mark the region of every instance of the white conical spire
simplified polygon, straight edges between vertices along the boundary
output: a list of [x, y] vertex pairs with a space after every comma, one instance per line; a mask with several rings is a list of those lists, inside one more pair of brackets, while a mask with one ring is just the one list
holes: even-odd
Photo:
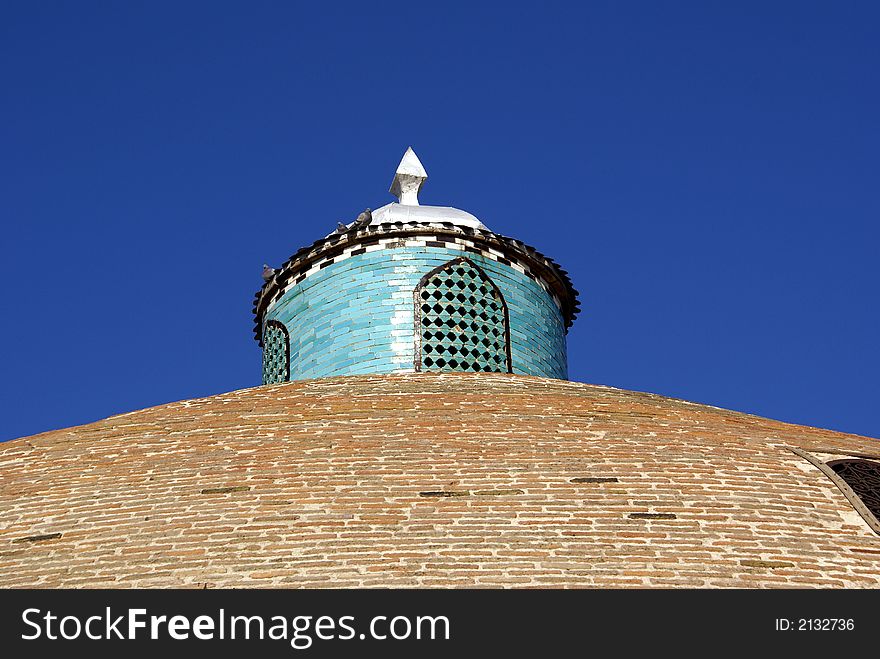
[[412, 148], [408, 147], [399, 164], [391, 186], [390, 192], [398, 198], [401, 205], [419, 206], [418, 194], [428, 175]]

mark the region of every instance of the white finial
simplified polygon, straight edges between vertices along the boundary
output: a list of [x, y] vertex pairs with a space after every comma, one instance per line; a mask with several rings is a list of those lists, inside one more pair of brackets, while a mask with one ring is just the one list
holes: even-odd
[[401, 160], [389, 191], [398, 198], [400, 204], [419, 206], [418, 194], [428, 175], [413, 150], [409, 147]]

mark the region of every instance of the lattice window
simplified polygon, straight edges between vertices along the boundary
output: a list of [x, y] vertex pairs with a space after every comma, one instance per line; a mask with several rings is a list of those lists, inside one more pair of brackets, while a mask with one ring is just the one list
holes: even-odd
[[847, 459], [827, 463], [850, 487], [874, 516], [880, 521], [880, 462], [861, 459]]
[[500, 291], [478, 266], [464, 258], [457, 258], [427, 274], [421, 281], [415, 291], [417, 341], [416, 350], [416, 370], [511, 372], [507, 307]]
[[266, 323], [263, 338], [263, 353], [262, 376], [263, 384], [269, 384], [289, 381], [290, 359], [289, 336], [287, 330], [283, 324], [277, 321], [271, 320]]

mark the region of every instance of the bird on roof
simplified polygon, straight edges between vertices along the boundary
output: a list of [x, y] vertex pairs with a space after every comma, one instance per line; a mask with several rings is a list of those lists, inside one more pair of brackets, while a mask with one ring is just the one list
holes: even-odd
[[348, 229], [347, 225], [344, 224], [338, 221], [337, 226], [336, 233], [345, 233]]
[[266, 264], [263, 264], [262, 279], [266, 282], [271, 280], [275, 273], [275, 269], [270, 267]]
[[359, 214], [355, 221], [353, 228], [358, 228], [366, 226], [371, 223], [372, 219], [371, 209], [367, 208], [365, 211]]

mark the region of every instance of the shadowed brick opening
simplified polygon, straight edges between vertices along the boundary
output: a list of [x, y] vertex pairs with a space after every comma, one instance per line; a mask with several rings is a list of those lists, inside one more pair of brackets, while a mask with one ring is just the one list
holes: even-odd
[[478, 496], [494, 496], [513, 495], [517, 495], [524, 494], [524, 491], [520, 489], [495, 489], [493, 490], [478, 490], [473, 492], [473, 495]]
[[772, 569], [791, 568], [796, 567], [794, 563], [783, 561], [757, 560], [750, 559], [740, 560], [740, 564], [745, 567], [758, 568]]
[[511, 372], [508, 310], [500, 290], [482, 270], [468, 259], [460, 257], [434, 269], [422, 278], [415, 291], [417, 344], [415, 370]]
[[52, 533], [39, 535], [29, 536], [17, 539], [12, 542], [16, 543], [31, 542], [31, 543], [51, 540], [58, 539], [62, 537], [62, 533], [58, 532]]
[[238, 492], [249, 491], [251, 487], [247, 486], [231, 486], [229, 487], [209, 488], [201, 490], [201, 494], [224, 494]]
[[493, 496], [516, 495], [524, 494], [523, 490], [516, 488], [508, 488], [504, 489], [500, 488], [498, 489], [476, 490], [472, 491], [466, 490], [453, 490], [427, 491], [419, 492], [419, 496], [424, 497], [430, 497], [443, 498], [469, 496]]
[[575, 483], [615, 483], [619, 482], [619, 479], [615, 477], [579, 477], [575, 478], [572, 478], [570, 482]]

